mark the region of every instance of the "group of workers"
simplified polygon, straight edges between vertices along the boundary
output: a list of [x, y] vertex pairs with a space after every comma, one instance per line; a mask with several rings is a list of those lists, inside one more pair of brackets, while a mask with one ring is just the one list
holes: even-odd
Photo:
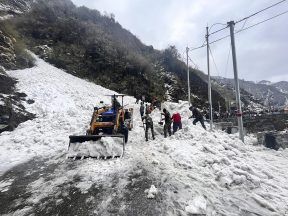
[[[167, 135], [171, 136], [172, 134], [171, 129], [171, 125], [173, 130], [173, 134], [178, 130], [182, 129], [181, 115], [177, 112], [176, 112], [171, 116], [171, 115], [165, 107], [162, 111], [161, 116], [161, 120], [159, 124], [163, 125], [163, 119], [164, 121], [164, 126], [163, 128], [164, 132], [164, 136], [166, 139]], [[140, 109], [140, 114], [142, 119], [143, 125], [144, 127], [144, 123], [146, 125], [145, 130], [145, 138], [147, 142], [148, 140], [148, 134], [149, 128], [151, 131], [153, 140], [155, 139], [155, 135], [154, 130], [153, 121], [150, 115], [152, 111], [150, 107], [146, 104], [146, 108], [143, 103], [144, 102], [141, 102]], [[199, 121], [204, 129], [206, 130], [206, 129], [203, 116], [199, 110], [195, 107], [190, 106], [189, 110], [192, 112], [192, 116], [188, 119], [194, 117], [193, 123], [195, 126], [198, 121]]]

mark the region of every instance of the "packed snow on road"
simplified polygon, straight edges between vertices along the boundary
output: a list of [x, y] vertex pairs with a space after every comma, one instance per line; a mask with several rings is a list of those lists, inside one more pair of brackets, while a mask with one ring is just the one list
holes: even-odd
[[[140, 106], [133, 97], [124, 97], [124, 104], [128, 104], [134, 108], [134, 129], [130, 131], [125, 153], [123, 158], [104, 160], [89, 159], [77, 160], [67, 159], [67, 149], [69, 141], [69, 135], [84, 135], [89, 125], [94, 106], [100, 101], [109, 104], [110, 98], [106, 96], [117, 93], [93, 83], [80, 79], [50, 65], [36, 57], [37, 61], [35, 67], [29, 69], [13, 71], [7, 71], [9, 75], [18, 79], [17, 88], [35, 102], [25, 105], [27, 111], [36, 114], [36, 118], [21, 124], [12, 132], [3, 132], [0, 136], [0, 181], [0, 194], [12, 201], [1, 206], [2, 214], [29, 215], [38, 211], [54, 214], [58, 206], [65, 206], [68, 200], [83, 199], [81, 205], [89, 205], [89, 214], [102, 215], [125, 215], [132, 212], [136, 215], [142, 215], [149, 210], [148, 205], [155, 206], [154, 215], [189, 215], [193, 214], [214, 215], [254, 215], [271, 216], [288, 215], [288, 149], [276, 151], [257, 145], [256, 139], [251, 135], [245, 137], [245, 144], [238, 139], [238, 135], [230, 135], [220, 131], [205, 131], [199, 123], [194, 126], [189, 118], [191, 114], [188, 108], [188, 103], [184, 101], [177, 103], [165, 103], [161, 106], [167, 109], [171, 114], [177, 111], [181, 114], [183, 129], [164, 139], [162, 126], [157, 123], [161, 120], [160, 110], [154, 110], [151, 115], [154, 122], [156, 139], [146, 142], [143, 125], [138, 111]], [[39, 159], [44, 162], [36, 168], [27, 169], [26, 176], [33, 180], [26, 182], [24, 197], [11, 198], [13, 187], [17, 187], [18, 183], [17, 175], [7, 174], [11, 170], [24, 164], [37, 164]], [[71, 192], [71, 184], [78, 191], [76, 199]], [[49, 201], [53, 197], [53, 207]]]

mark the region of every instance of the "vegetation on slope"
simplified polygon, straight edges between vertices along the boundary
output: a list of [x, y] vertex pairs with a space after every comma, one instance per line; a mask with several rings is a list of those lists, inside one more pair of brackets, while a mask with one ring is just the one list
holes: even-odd
[[[68, 72], [80, 77], [89, 79], [96, 83], [108, 88], [137, 97], [145, 94], [147, 101], [152, 100], [153, 96], [157, 96], [161, 100], [167, 99], [167, 89], [170, 96], [173, 101], [187, 98], [187, 79], [186, 75], [187, 71], [185, 63], [179, 60], [179, 55], [177, 50], [173, 45], [162, 51], [155, 50], [152, 46], [147, 46], [141, 43], [139, 39], [121, 26], [114, 18], [113, 14], [107, 15], [101, 15], [99, 11], [95, 10], [91, 10], [85, 7], [77, 7], [69, 0], [58, 1], [54, 0], [46, 1], [40, 0], [33, 5], [30, 11], [13, 19], [14, 24], [18, 31], [25, 41], [29, 48], [57, 67], [64, 69]], [[192, 94], [197, 95], [194, 99], [193, 103], [197, 105], [207, 105], [207, 83], [192, 69], [190, 69], [191, 85]], [[219, 93], [212, 91], [216, 101], [225, 104], [224, 100]]]

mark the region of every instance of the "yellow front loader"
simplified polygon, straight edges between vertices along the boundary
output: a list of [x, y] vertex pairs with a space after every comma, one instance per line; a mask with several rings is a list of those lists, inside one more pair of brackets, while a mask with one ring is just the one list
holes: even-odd
[[[69, 136], [68, 157], [73, 158], [84, 158], [88, 157], [103, 158], [108, 159], [106, 158], [123, 157], [125, 149], [125, 144], [128, 140], [128, 133], [133, 127], [133, 109], [124, 109], [123, 104], [123, 97], [126, 95], [110, 95], [112, 100], [111, 101], [111, 106], [95, 107], [90, 123], [90, 126], [85, 135], [75, 136]], [[117, 101], [117, 97], [122, 97], [122, 105]]]

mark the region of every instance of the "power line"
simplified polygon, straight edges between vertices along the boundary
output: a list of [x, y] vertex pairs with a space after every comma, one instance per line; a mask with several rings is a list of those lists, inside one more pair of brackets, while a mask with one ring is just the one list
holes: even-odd
[[[210, 42], [209, 41], [209, 45], [215, 43], [224, 39], [230, 37], [230, 35], [227, 35], [223, 37]], [[207, 46], [207, 44], [206, 43], [198, 47], [188, 49], [190, 50], [188, 51], [192, 51], [195, 50], [200, 49]]]
[[204, 47], [207, 45], [205, 44], [202, 45], [198, 47], [190, 48], [189, 47], [189, 51], [193, 51]]
[[231, 45], [229, 45], [229, 50], [226, 64], [225, 69], [225, 79], [227, 77], [227, 73], [230, 56], [231, 50]]
[[[287, 11], [285, 11], [281, 13], [269, 18], [252, 25], [245, 28], [242, 28], [246, 25], [243, 25], [241, 29], [235, 32], [235, 34], [239, 33], [246, 30], [256, 26], [265, 22], [271, 20], [287, 13], [288, 13], [288, 9]], [[209, 44], [212, 44], [222, 40], [226, 38], [230, 37], [230, 35], [227, 35], [225, 36], [210, 42]], [[195, 50], [200, 49], [206, 46], [208, 44], [204, 44], [198, 47], [192, 48], [189, 50], [191, 51]], [[246, 23], [247, 22], [243, 23], [246, 24]]]
[[286, 1], [287, 0], [282, 0], [278, 2], [259, 11], [256, 12], [244, 18], [240, 19], [240, 20], [235, 22], [235, 24], [236, 24], [243, 21], [248, 19], [258, 14], [271, 8], [277, 5]]
[[222, 25], [226, 26], [222, 28], [211, 33], [208, 34], [211, 35], [219, 32], [227, 28], [229, 26], [227, 24], [219, 23], [215, 23], [209, 28], [209, 32], [210, 31], [212, 27], [218, 24], [218, 25]]
[[209, 45], [217, 42], [227, 38], [231, 36], [229, 35], [227, 35], [223, 37], [213, 41], [209, 42]]
[[246, 19], [243, 24], [240, 30], [240, 31], [243, 30], [246, 24], [248, 19]]
[[197, 47], [194, 47], [188, 49], [191, 51], [196, 50], [206, 46], [206, 39], [205, 39], [201, 46]]
[[188, 54], [188, 58], [190, 62], [192, 62], [193, 65], [194, 63], [195, 68], [198, 69], [198, 65], [191, 59], [189, 55]]
[[[280, 4], [286, 1], [287, 0], [281, 0], [281, 1], [267, 7], [250, 15], [241, 19], [240, 20], [235, 22], [235, 24], [236, 24], [245, 20], [246, 22], [247, 20], [248, 19], [260, 13]], [[220, 23], [216, 23], [212, 25], [209, 29], [209, 32], [213, 26], [217, 24], [224, 25], [226, 26], [222, 28], [211, 33], [208, 34], [210, 35], [215, 34], [221, 31], [226, 29], [227, 27], [228, 29], [228, 25], [226, 24]]]
[[256, 26], [265, 22], [271, 20], [287, 13], [288, 13], [288, 9], [287, 11], [285, 11], [281, 13], [269, 18], [264, 20], [252, 25], [240, 30], [236, 32], [235, 33], [235, 34], [246, 30]]
[[212, 57], [213, 62], [218, 75], [219, 78], [219, 71], [217, 66], [213, 55], [211, 49], [209, 45], [209, 51]]

